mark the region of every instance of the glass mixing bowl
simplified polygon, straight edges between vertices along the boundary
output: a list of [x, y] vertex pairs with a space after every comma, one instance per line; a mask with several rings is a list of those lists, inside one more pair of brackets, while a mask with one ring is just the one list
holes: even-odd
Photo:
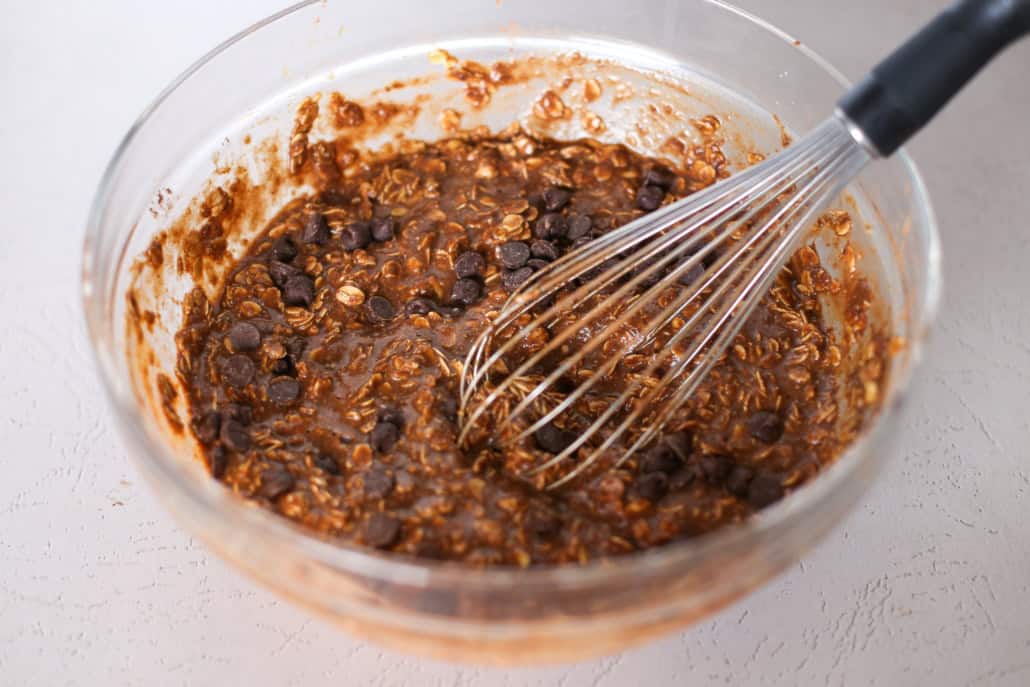
[[[851, 509], [892, 452], [890, 437], [899, 422], [899, 407], [935, 309], [939, 286], [937, 231], [925, 190], [912, 161], [903, 153], [873, 164], [849, 190], [871, 230], [861, 232], [863, 268], [876, 276], [884, 312], [898, 341], [882, 411], [845, 455], [802, 489], [743, 524], [658, 549], [581, 566], [476, 570], [458, 565], [393, 557], [322, 540], [274, 515], [244, 503], [207, 476], [188, 437], [172, 432], [151, 400], [153, 379], [140, 377], [127, 354], [134, 340], [126, 326], [126, 294], [134, 277], [133, 263], [167, 221], [178, 213], [240, 140], [282, 127], [301, 97], [317, 91], [365, 92], [392, 79], [427, 72], [426, 54], [438, 47], [484, 62], [509, 55], [570, 51], [608, 59], [694, 87], [701, 82], [779, 116], [789, 130], [805, 132], [827, 115], [846, 83], [831, 66], [782, 31], [729, 5], [709, 0], [570, 0], [554, 3], [477, 0], [396, 0], [370, 7], [344, 0], [310, 1], [277, 14], [230, 39], [196, 63], [165, 90], [126, 135], [102, 179], [88, 222], [83, 275], [87, 324], [116, 420], [142, 472], [180, 522], [225, 558], [274, 590], [357, 634], [408, 651], [477, 662], [526, 662], [564, 660], [612, 652], [695, 622], [750, 591], [795, 561]], [[157, 326], [135, 336], [145, 338], [166, 383], [175, 386], [173, 337], [189, 277], [177, 276], [164, 287]], [[517, 96], [499, 101], [482, 115], [487, 124], [507, 123], [529, 106]]]

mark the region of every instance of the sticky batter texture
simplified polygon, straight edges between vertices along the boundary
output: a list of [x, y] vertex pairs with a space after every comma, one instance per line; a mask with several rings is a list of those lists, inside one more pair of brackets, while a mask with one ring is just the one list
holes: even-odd
[[[722, 360], [658, 442], [614, 470], [594, 470], [557, 491], [544, 491], [518, 478], [513, 467], [542, 462], [567, 446], [576, 427], [550, 425], [519, 446], [498, 452], [485, 443], [458, 447], [457, 388], [464, 354], [513, 290], [549, 262], [618, 226], [730, 175], [718, 145], [700, 146], [685, 169], [636, 154], [624, 146], [585, 140], [566, 142], [537, 138], [514, 126], [498, 134], [466, 133], [434, 143], [404, 142], [386, 155], [356, 152], [328, 140], [302, 152], [293, 171], [313, 170], [319, 189], [290, 203], [251, 244], [231, 270], [221, 295], [210, 301], [199, 288], [189, 297], [178, 341], [180, 375], [188, 394], [192, 427], [213, 477], [241, 496], [330, 538], [404, 554], [483, 566], [576, 563], [663, 545], [741, 521], [798, 488], [841, 454], [876, 405], [886, 366], [883, 344], [870, 344], [861, 364], [843, 371], [841, 346], [826, 326], [818, 295], [839, 289], [810, 247], [798, 251]], [[646, 350], [620, 365], [613, 385], [646, 367]], [[839, 211], [823, 219], [828, 228], [850, 227], [848, 214]], [[861, 303], [851, 314], [853, 326], [864, 326]]]

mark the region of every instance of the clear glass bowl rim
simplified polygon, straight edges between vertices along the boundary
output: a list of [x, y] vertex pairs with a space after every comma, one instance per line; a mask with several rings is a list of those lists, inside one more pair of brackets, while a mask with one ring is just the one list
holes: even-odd
[[[117, 171], [138, 132], [167, 98], [196, 72], [238, 42], [272, 23], [323, 0], [304, 0], [267, 17], [220, 43], [174, 79], [137, 118], [117, 147], [101, 179], [87, 219], [82, 268], [82, 291], [88, 332], [106, 394], [138, 460], [147, 461], [164, 483], [202, 512], [202, 517], [232, 520], [234, 524], [276, 546], [282, 553], [340, 571], [397, 584], [419, 587], [448, 586], [505, 591], [517, 584], [522, 592], [538, 589], [583, 589], [621, 579], [634, 580], [691, 568], [691, 562], [706, 560], [719, 550], [752, 541], [769, 543], [768, 536], [833, 494], [837, 485], [849, 478], [861, 458], [862, 450], [908, 382], [908, 374], [919, 359], [919, 350], [937, 311], [941, 287], [939, 238], [937, 224], [922, 177], [904, 148], [895, 154], [913, 185], [912, 210], [919, 216], [915, 226], [925, 227], [928, 259], [922, 297], [925, 305], [917, 321], [912, 322], [912, 360], [904, 378], [895, 380], [880, 415], [834, 464], [804, 488], [750, 518], [747, 522], [680, 542], [582, 565], [553, 565], [525, 568], [470, 568], [459, 563], [430, 561], [389, 555], [323, 540], [277, 515], [247, 506], [216, 483], [199, 484], [183, 472], [162, 442], [145, 430], [138, 403], [132, 392], [114, 381], [121, 375], [115, 357], [123, 353], [105, 349], [106, 328], [117, 324], [105, 321], [105, 294], [97, 292], [93, 267], [104, 230], [101, 220]], [[846, 89], [851, 84], [831, 63], [780, 28], [723, 0], [695, 0], [738, 16], [793, 46]]]

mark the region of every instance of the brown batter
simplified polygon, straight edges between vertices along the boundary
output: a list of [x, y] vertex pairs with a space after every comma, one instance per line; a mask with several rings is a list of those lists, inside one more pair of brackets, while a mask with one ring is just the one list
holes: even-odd
[[[735, 342], [660, 442], [614, 471], [599, 469], [555, 492], [542, 492], [512, 475], [528, 460], [539, 463], [568, 445], [569, 427], [546, 427], [529, 443], [500, 456], [481, 444], [469, 451], [456, 446], [459, 365], [472, 342], [513, 289], [551, 260], [586, 241], [729, 174], [718, 147], [701, 146], [684, 174], [619, 145], [541, 140], [514, 128], [501, 135], [468, 134], [431, 144], [409, 142], [388, 156], [365, 155], [358, 174], [340, 175], [333, 156], [360, 155], [330, 141], [296, 166], [315, 170], [322, 189], [314, 196], [295, 199], [267, 228], [232, 270], [220, 300], [211, 304], [198, 289], [189, 300], [179, 340], [179, 366], [193, 412], [192, 428], [204, 449], [212, 475], [241, 495], [325, 535], [392, 551], [477, 565], [579, 562], [656, 546], [740, 521], [810, 478], [842, 452], [877, 397], [862, 393], [862, 380], [840, 373], [841, 351], [825, 327], [816, 295], [835, 288], [812, 249], [800, 250]], [[852, 421], [840, 423], [840, 397], [856, 398]], [[880, 350], [870, 350], [870, 361], [880, 364]], [[634, 360], [617, 374], [632, 374]]]

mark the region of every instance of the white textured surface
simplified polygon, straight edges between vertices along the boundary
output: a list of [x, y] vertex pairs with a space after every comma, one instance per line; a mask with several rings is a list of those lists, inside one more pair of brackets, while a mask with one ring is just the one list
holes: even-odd
[[[403, 657], [352, 640], [271, 596], [220, 563], [171, 522], [141, 485], [111, 429], [82, 329], [77, 278], [82, 225], [97, 178], [122, 133], [163, 84], [221, 39], [277, 7], [276, 0], [240, 2], [22, 2], [0, 1], [0, 202], [4, 241], [0, 254], [0, 411], [0, 685], [588, 685], [596, 687], [643, 684], [1030, 685], [1030, 465], [1028, 461], [1030, 386], [1030, 311], [1026, 304], [1030, 250], [1030, 81], [1030, 43], [1011, 50], [911, 147], [928, 181], [942, 225], [948, 281], [943, 310], [899, 454], [864, 506], [788, 575], [692, 630], [617, 657], [565, 667], [502, 671], [457, 667]], [[928, 0], [851, 2], [810, 0], [751, 0], [745, 4], [793, 32], [854, 77], [939, 5]]]

